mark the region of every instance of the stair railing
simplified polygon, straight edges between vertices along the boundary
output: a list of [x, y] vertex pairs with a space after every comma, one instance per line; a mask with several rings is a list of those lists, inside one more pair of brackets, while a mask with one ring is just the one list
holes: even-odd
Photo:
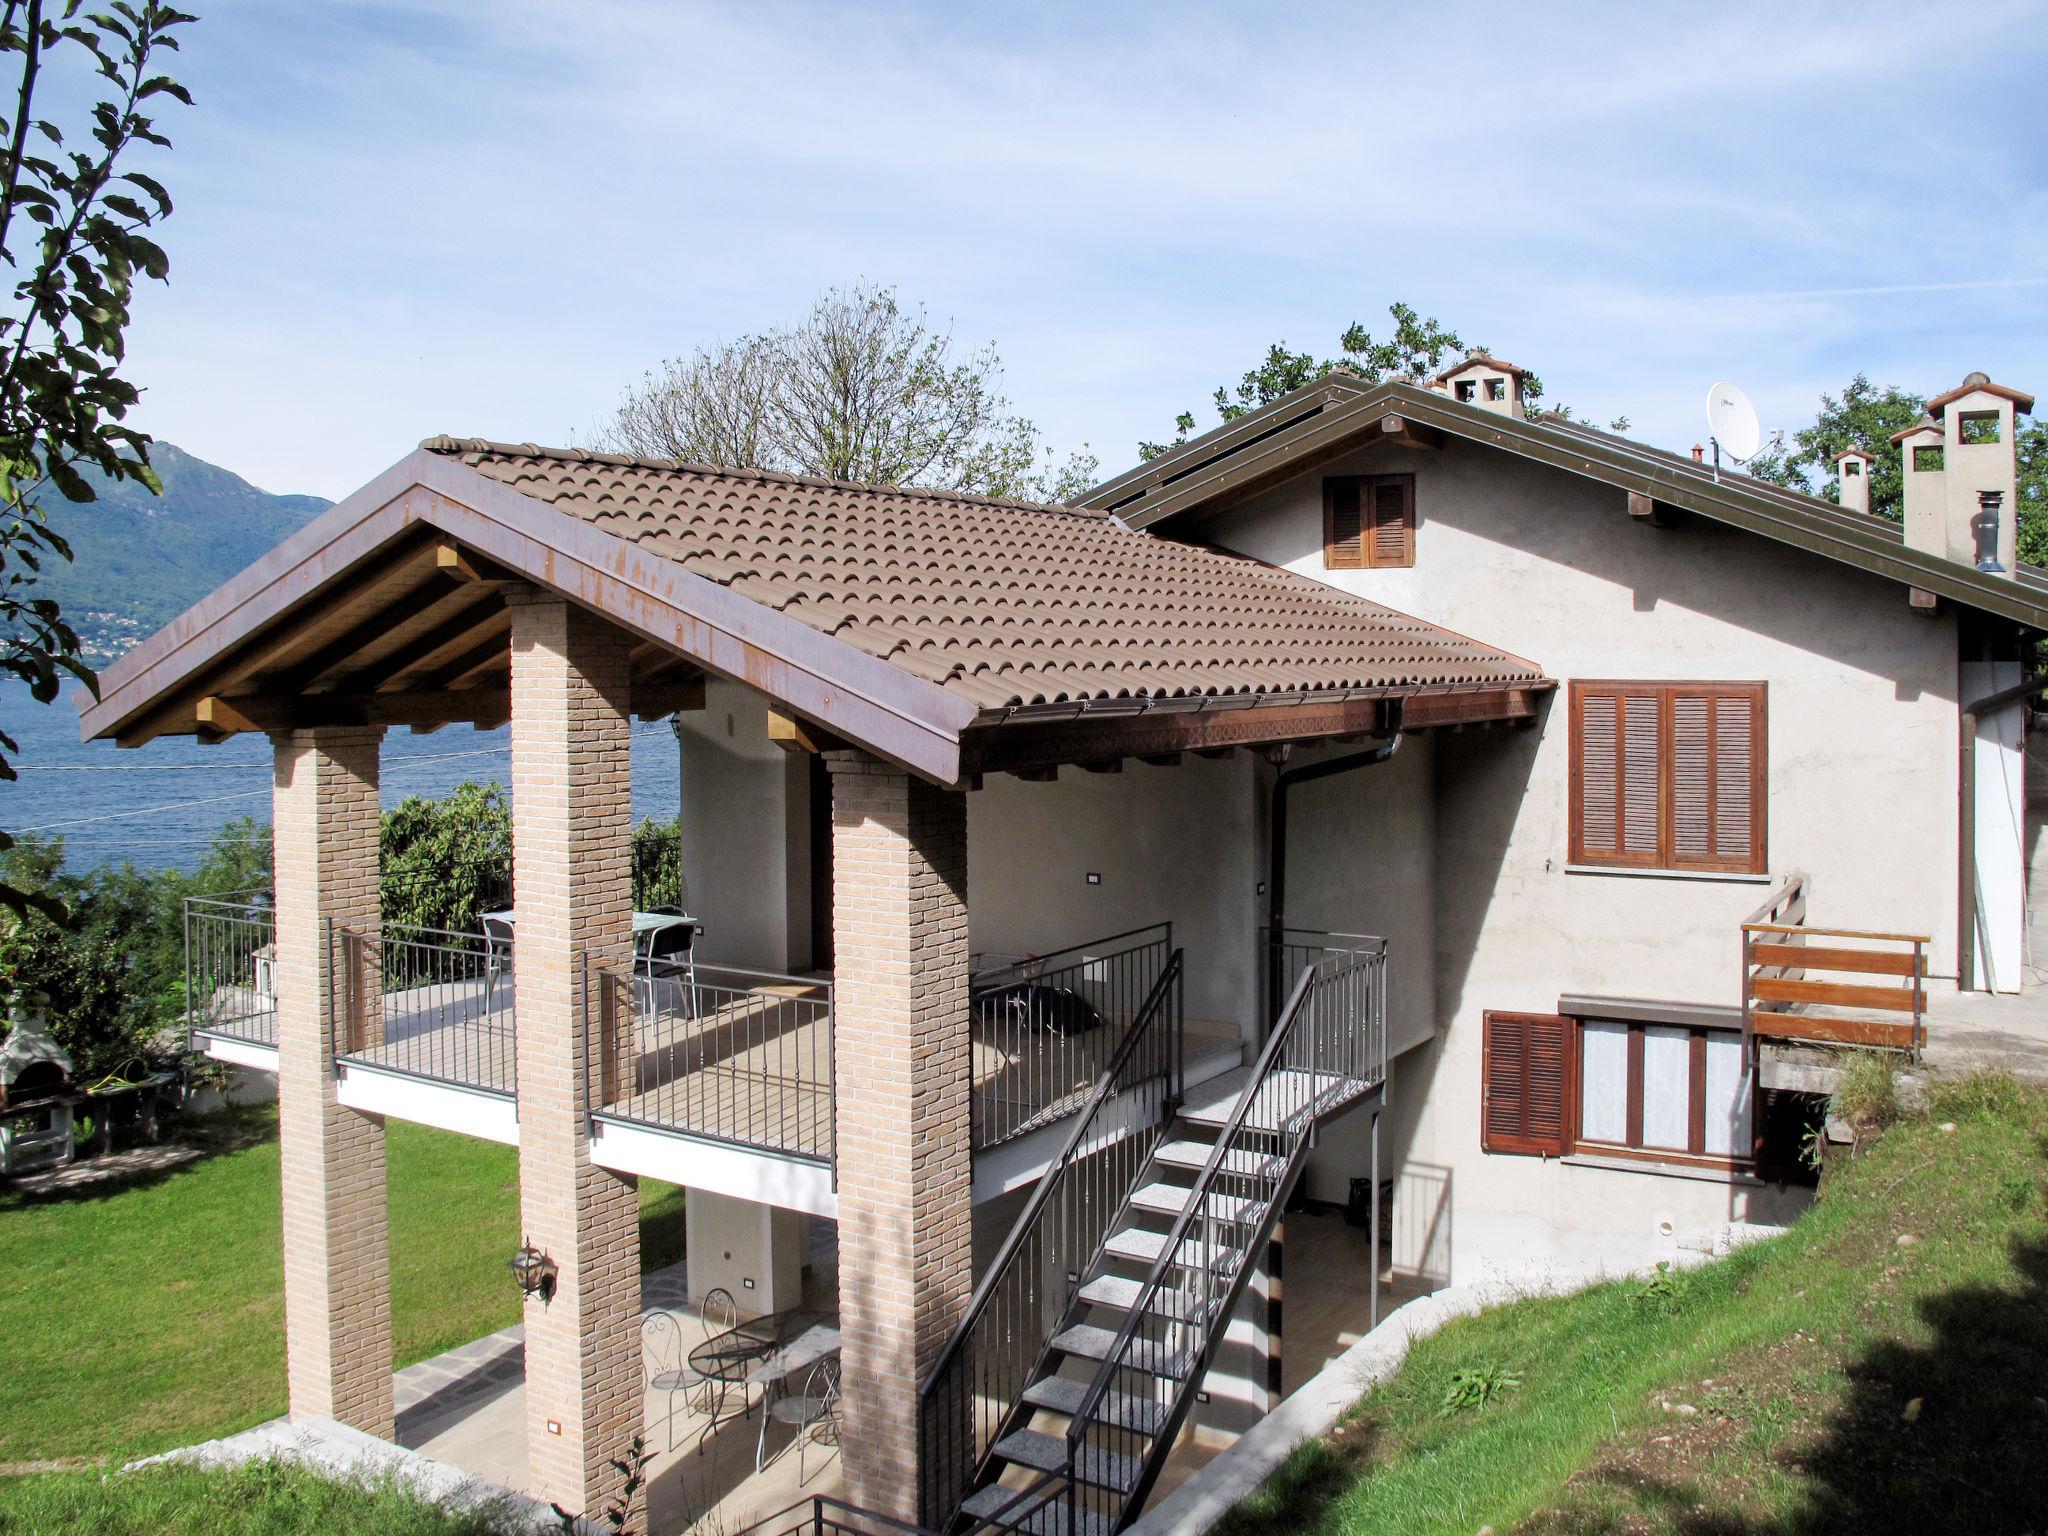
[[1041, 1178], [920, 1388], [920, 1506], [925, 1525], [943, 1529], [950, 1523], [1033, 1377], [1092, 1260], [1183, 1095], [1183, 954], [1175, 949], [1167, 959], [1131, 1026], [1073, 1122], [1059, 1157]]
[[1321, 1119], [1384, 1080], [1385, 941], [1333, 954], [1304, 969], [1235, 1109], [1219, 1136], [1120, 1330], [1070, 1419], [1064, 1489], [1070, 1533], [1087, 1524], [1117, 1530], [1128, 1512], [1141, 1506], [1188, 1411], [1212, 1344], [1254, 1271]]

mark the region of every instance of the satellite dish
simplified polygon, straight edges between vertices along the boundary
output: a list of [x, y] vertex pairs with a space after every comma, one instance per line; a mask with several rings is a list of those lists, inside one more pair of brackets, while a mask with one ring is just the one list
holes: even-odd
[[1757, 413], [1744, 391], [1731, 383], [1714, 383], [1708, 394], [1707, 409], [1709, 429], [1716, 446], [1737, 463], [1745, 463], [1756, 455], [1761, 445], [1761, 430]]

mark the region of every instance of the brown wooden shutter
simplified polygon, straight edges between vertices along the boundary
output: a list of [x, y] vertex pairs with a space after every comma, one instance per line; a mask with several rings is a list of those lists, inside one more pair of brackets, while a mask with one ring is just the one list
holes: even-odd
[[1675, 868], [1754, 873], [1764, 870], [1764, 723], [1765, 689], [1763, 684], [1697, 685], [1677, 684], [1668, 691], [1672, 723], [1672, 836], [1669, 863]]
[[1367, 564], [1376, 568], [1413, 566], [1414, 560], [1414, 477], [1410, 475], [1370, 476], [1366, 482], [1366, 505], [1368, 517]]
[[1484, 1015], [1482, 1078], [1482, 1149], [1486, 1152], [1558, 1156], [1566, 1152], [1570, 1138], [1571, 1025], [1561, 1016], [1491, 1012]]
[[1659, 859], [1661, 814], [1660, 780], [1665, 733], [1659, 689], [1653, 685], [1574, 683], [1571, 690], [1571, 756], [1569, 860], [1576, 863], [1653, 866]]
[[1365, 566], [1363, 531], [1364, 515], [1364, 480], [1358, 476], [1341, 476], [1324, 479], [1324, 508], [1325, 512], [1324, 553], [1326, 569], [1356, 569]]

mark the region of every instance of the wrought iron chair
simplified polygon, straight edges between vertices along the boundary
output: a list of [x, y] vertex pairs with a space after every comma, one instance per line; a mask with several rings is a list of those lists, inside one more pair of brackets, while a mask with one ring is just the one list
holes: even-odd
[[[744, 1379], [736, 1381], [692, 1368], [704, 1390], [701, 1400], [695, 1405], [706, 1421], [698, 1436], [698, 1451], [703, 1452], [709, 1437], [721, 1421], [727, 1392], [735, 1384], [740, 1390], [742, 1416], [751, 1414], [749, 1389]], [[739, 1310], [732, 1293], [724, 1287], [716, 1287], [704, 1294], [699, 1300], [698, 1309], [703, 1342], [707, 1344], [721, 1335], [733, 1332], [739, 1325]]]
[[502, 918], [486, 915], [481, 918], [484, 933], [486, 953], [486, 1014], [492, 1011], [494, 992], [500, 976], [511, 967], [514, 928], [512, 923]]
[[682, 1326], [674, 1314], [665, 1310], [655, 1309], [644, 1313], [642, 1325], [643, 1357], [646, 1390], [663, 1395], [666, 1400], [667, 1449], [674, 1449], [674, 1410], [677, 1397], [687, 1398], [692, 1389], [709, 1384], [709, 1379], [690, 1365]]
[[767, 1405], [757, 1446], [757, 1473], [766, 1466], [765, 1443], [770, 1422], [791, 1426], [799, 1456], [799, 1483], [804, 1482], [806, 1452], [811, 1443], [834, 1447], [838, 1446], [840, 1389], [838, 1360], [826, 1357], [811, 1368], [803, 1393], [782, 1396]]

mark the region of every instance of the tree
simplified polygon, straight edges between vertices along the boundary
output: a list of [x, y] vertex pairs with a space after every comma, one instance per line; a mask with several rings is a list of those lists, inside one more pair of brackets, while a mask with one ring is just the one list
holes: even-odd
[[[1339, 357], [1318, 361], [1312, 353], [1290, 351], [1284, 342], [1271, 345], [1263, 362], [1243, 376], [1234, 390], [1220, 385], [1211, 398], [1220, 420], [1226, 423], [1332, 372], [1349, 372], [1370, 386], [1391, 378], [1421, 384], [1466, 353], [1458, 333], [1443, 327], [1434, 317], [1424, 319], [1411, 307], [1398, 301], [1388, 308], [1394, 327], [1385, 340], [1377, 340], [1358, 322], [1348, 327], [1339, 338]], [[1183, 411], [1175, 420], [1176, 436], [1169, 442], [1140, 442], [1139, 456], [1146, 461], [1186, 442], [1198, 427], [1194, 412]], [[1532, 374], [1523, 378], [1524, 404], [1532, 404], [1544, 394], [1541, 379]], [[1569, 407], [1553, 406], [1546, 413], [1572, 419]], [[1614, 431], [1627, 430], [1627, 419], [1622, 417], [1612, 424]]]
[[740, 468], [757, 468], [875, 484], [904, 485], [1058, 502], [1071, 501], [1093, 483], [1098, 461], [1084, 451], [1056, 464], [1030, 419], [1014, 414], [1000, 388], [1001, 363], [993, 343], [961, 358], [950, 333], [931, 329], [922, 310], [905, 310], [892, 288], [862, 284], [826, 292], [798, 324], [699, 349], [686, 359], [670, 359], [628, 391], [603, 439], [606, 446], [625, 453]]
[[1838, 396], [1823, 394], [1815, 424], [1795, 433], [1791, 451], [1776, 447], [1756, 456], [1747, 466], [1751, 476], [1793, 489], [1834, 499], [1840, 494], [1836, 455], [1855, 446], [1875, 456], [1869, 472], [1870, 509], [1895, 521], [1903, 516], [1903, 474], [1901, 449], [1890, 441], [1892, 435], [1919, 420], [1926, 412], [1926, 398], [1889, 386], [1878, 390], [1864, 373], [1858, 373]]
[[[81, 0], [5, 0], [0, 5], [0, 53], [18, 56], [19, 68], [0, 163], [0, 259], [13, 275], [12, 302], [0, 316], [0, 671], [21, 679], [42, 704], [55, 700], [65, 673], [97, 691], [97, 682], [56, 602], [34, 594], [38, 572], [46, 558], [70, 559], [70, 549], [45, 512], [42, 493], [49, 485], [74, 504], [95, 499], [80, 466], [162, 490], [148, 462], [148, 436], [121, 424], [139, 392], [119, 374], [135, 276], [166, 279], [168, 258], [144, 232], [171, 212], [170, 196], [152, 176], [115, 167], [136, 143], [169, 147], [148, 113], [156, 96], [191, 102], [183, 86], [150, 68], [163, 51], [178, 48], [177, 30], [195, 18], [152, 0], [113, 0], [106, 12], [81, 15]], [[45, 70], [61, 61], [74, 63], [103, 81], [79, 148], [71, 148], [59, 123], [36, 113]], [[13, 779], [17, 742], [0, 729], [0, 779]], [[21, 912], [28, 897], [11, 881], [0, 880], [0, 902]], [[68, 82], [62, 86], [66, 101], [84, 94]]]
[[[1814, 424], [1796, 433], [1792, 451], [1774, 450], [1758, 455], [1747, 467], [1752, 477], [1830, 499], [1839, 499], [1838, 453], [1857, 446], [1874, 456], [1869, 469], [1870, 511], [1895, 522], [1903, 519], [1904, 469], [1902, 448], [1891, 437], [1926, 416], [1926, 398], [1891, 386], [1879, 389], [1860, 371], [1838, 396], [1823, 394]], [[2033, 421], [2019, 424], [2014, 443], [2017, 477], [2015, 508], [2018, 557], [2029, 564], [2048, 565], [2048, 423]]]

